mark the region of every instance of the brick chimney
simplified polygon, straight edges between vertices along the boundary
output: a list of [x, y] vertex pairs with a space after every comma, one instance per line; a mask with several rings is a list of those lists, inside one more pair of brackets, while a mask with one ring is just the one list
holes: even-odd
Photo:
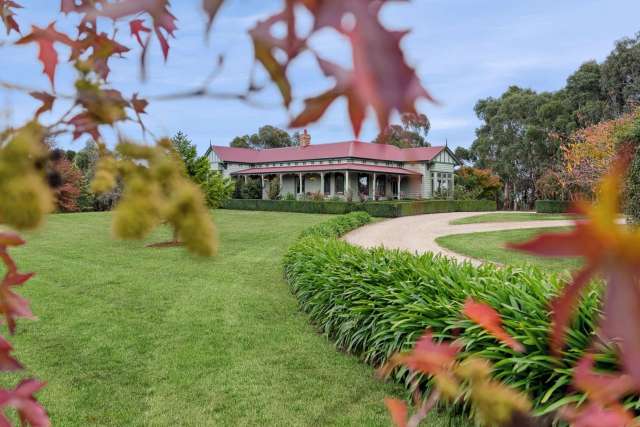
[[306, 128], [301, 136], [300, 134], [300, 146], [303, 148], [309, 146], [311, 143], [311, 136], [307, 131], [307, 129]]

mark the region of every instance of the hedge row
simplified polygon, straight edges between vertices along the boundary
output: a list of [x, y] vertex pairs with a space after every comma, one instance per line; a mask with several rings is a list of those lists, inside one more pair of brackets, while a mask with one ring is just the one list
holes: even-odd
[[571, 202], [567, 201], [549, 200], [537, 200], [535, 204], [535, 208], [537, 213], [567, 213], [569, 210]]
[[223, 208], [228, 209], [312, 213], [335, 214], [343, 214], [355, 211], [364, 211], [375, 217], [397, 217], [433, 213], [469, 211], [491, 211], [496, 210], [496, 202], [486, 200], [432, 200], [371, 202], [359, 203], [336, 201], [300, 201], [245, 199], [231, 199], [223, 204]]
[[[418, 256], [402, 251], [379, 249], [366, 250], [336, 239], [342, 230], [320, 226], [306, 233], [289, 250], [284, 259], [285, 276], [303, 311], [309, 314], [312, 322], [343, 351], [360, 356], [366, 362], [378, 366], [396, 351], [410, 349], [427, 327], [440, 339], [463, 339], [466, 354], [474, 353], [494, 362], [496, 377], [528, 393], [534, 401], [539, 413], [550, 411], [568, 401], [576, 400], [575, 396], [568, 400], [563, 397], [571, 381], [571, 367], [589, 345], [595, 325], [600, 289], [596, 284], [583, 299], [577, 316], [568, 335], [568, 346], [562, 361], [551, 357], [548, 351], [549, 301], [562, 285], [562, 279], [555, 275], [547, 275], [533, 267], [509, 267], [499, 268], [489, 264], [479, 267], [430, 254]], [[526, 346], [526, 353], [515, 353], [461, 315], [462, 304], [469, 296], [486, 303], [498, 310], [503, 317], [505, 329]], [[615, 356], [608, 354], [598, 359], [603, 368], [615, 368]], [[406, 380], [406, 372], [398, 372], [396, 380]], [[632, 399], [631, 406], [640, 407], [638, 400]]]

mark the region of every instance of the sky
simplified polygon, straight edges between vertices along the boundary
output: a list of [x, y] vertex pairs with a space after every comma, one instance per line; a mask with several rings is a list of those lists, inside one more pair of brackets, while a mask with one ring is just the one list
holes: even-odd
[[[472, 108], [479, 99], [498, 96], [512, 84], [540, 91], [552, 91], [561, 88], [570, 74], [587, 60], [604, 61], [617, 39], [632, 36], [639, 30], [640, 3], [636, 0], [535, 0], [523, 1], [501, 0], [414, 0], [388, 4], [382, 11], [382, 21], [391, 28], [412, 30], [401, 42], [409, 64], [415, 67], [425, 87], [440, 103], [436, 105], [422, 100], [417, 108], [429, 117], [432, 127], [427, 139], [434, 145], [471, 146], [479, 123]], [[225, 56], [224, 66], [210, 86], [213, 91], [236, 93], [246, 89], [252, 64], [253, 50], [247, 31], [255, 22], [279, 10], [283, 0], [226, 0], [209, 38], [204, 35], [204, 15], [200, 9], [200, 0], [174, 0], [171, 5], [179, 26], [166, 64], [162, 58], [158, 44], [152, 44], [148, 80], [140, 81], [138, 57], [140, 49], [129, 36], [126, 22], [117, 24], [124, 43], [133, 49], [127, 58], [112, 60], [110, 81], [128, 97], [137, 92], [144, 98], [186, 91], [200, 86], [214, 68], [219, 55]], [[146, 124], [155, 136], [171, 136], [181, 129], [197, 146], [200, 154], [210, 145], [227, 145], [236, 136], [254, 133], [259, 127], [267, 124], [285, 128], [292, 113], [282, 107], [278, 91], [269, 86], [250, 104], [234, 100], [192, 99], [167, 101], [153, 100], [147, 109]], [[0, 46], [0, 81], [18, 83], [42, 90], [51, 90], [37, 58], [36, 46], [9, 46]], [[292, 112], [300, 111], [303, 97], [319, 94], [333, 84], [322, 75], [311, 55], [303, 55], [291, 66], [290, 75], [296, 100], [292, 105]], [[307, 127], [314, 144], [350, 140], [354, 138], [345, 105], [342, 100], [335, 103], [320, 121]], [[58, 29], [71, 30], [78, 20], [60, 15], [58, 0], [19, 0], [25, 9], [18, 10], [18, 20], [25, 32], [31, 24], [43, 26], [56, 19]], [[29, 119], [37, 107], [33, 100], [22, 93], [0, 89], [0, 128], [7, 125], [17, 126]], [[329, 30], [325, 30], [310, 41], [327, 58], [346, 66], [351, 63], [351, 50], [343, 38]], [[62, 47], [55, 88], [61, 93], [70, 93], [76, 72], [63, 60], [68, 54]], [[379, 133], [373, 114], [369, 115], [359, 139], [370, 142]], [[81, 149], [86, 136], [74, 142], [64, 136], [57, 141], [64, 148]], [[140, 129], [128, 124], [120, 130], [129, 138], [142, 140]], [[60, 102], [53, 111], [42, 116], [43, 121], [51, 120], [69, 107]], [[300, 14], [301, 27], [309, 24], [308, 16]], [[258, 81], [267, 82], [266, 74], [257, 72]]]

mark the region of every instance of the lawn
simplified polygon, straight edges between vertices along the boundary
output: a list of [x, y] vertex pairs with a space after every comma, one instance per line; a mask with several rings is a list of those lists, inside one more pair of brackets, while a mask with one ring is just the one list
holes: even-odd
[[[110, 214], [100, 213], [52, 215], [43, 229], [28, 236], [28, 245], [15, 251], [21, 269], [38, 273], [21, 292], [29, 298], [39, 321], [21, 321], [14, 342], [20, 360], [25, 363], [32, 375], [50, 382], [40, 397], [57, 426], [111, 425], [116, 426], [169, 425], [362, 425], [373, 426], [390, 424], [382, 401], [386, 394], [402, 395], [400, 388], [375, 379], [372, 369], [350, 356], [337, 352], [329, 341], [315, 331], [300, 311], [282, 278], [281, 259], [284, 251], [304, 228], [329, 218], [321, 215], [240, 211], [215, 211], [222, 249], [216, 259], [196, 259], [180, 248], [146, 249], [141, 242], [114, 241], [109, 236]], [[156, 233], [150, 241], [160, 241], [171, 236], [167, 228]], [[449, 425], [444, 418], [432, 419], [430, 425]]]
[[503, 264], [515, 265], [529, 263], [554, 272], [572, 270], [579, 267], [582, 262], [578, 259], [550, 259], [532, 256], [505, 248], [506, 242], [517, 242], [527, 240], [542, 232], [549, 231], [559, 231], [565, 228], [554, 228], [524, 229], [461, 234], [445, 236], [435, 239], [438, 244], [454, 252], [478, 259], [486, 260]]
[[450, 222], [451, 225], [457, 225], [483, 223], [502, 222], [535, 221], [540, 220], [567, 220], [572, 218], [565, 214], [541, 214], [533, 212], [498, 212], [496, 213], [491, 213], [478, 215], [457, 219]]

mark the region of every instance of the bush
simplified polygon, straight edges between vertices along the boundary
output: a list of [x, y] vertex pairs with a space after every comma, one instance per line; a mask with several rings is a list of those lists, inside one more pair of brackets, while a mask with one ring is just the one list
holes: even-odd
[[322, 201], [270, 200], [257, 200], [232, 199], [224, 203], [223, 207], [227, 209], [276, 211], [284, 212], [343, 214], [355, 211], [364, 211], [375, 217], [395, 217], [433, 213], [464, 211], [491, 211], [496, 209], [495, 201], [473, 200], [436, 200], [402, 201], [370, 202], [358, 203], [339, 201]]
[[280, 188], [280, 184], [278, 180], [273, 179], [269, 182], [268, 191], [268, 199], [271, 200], [275, 200], [279, 199], [281, 190]]
[[630, 166], [626, 191], [627, 195], [626, 206], [625, 210], [628, 217], [629, 222], [635, 224], [640, 224], [640, 148], [637, 147], [634, 158]]
[[229, 178], [225, 177], [219, 172], [213, 172], [208, 179], [200, 184], [208, 206], [213, 209], [217, 209], [226, 201], [230, 199], [234, 191], [234, 182]]
[[571, 205], [571, 201], [553, 200], [537, 200], [535, 204], [535, 209], [537, 213], [565, 213], [569, 211]]
[[[571, 368], [590, 344], [598, 315], [599, 287], [595, 286], [583, 297], [576, 318], [568, 335], [568, 348], [562, 360], [548, 355], [549, 301], [563, 283], [557, 275], [548, 276], [534, 267], [499, 267], [489, 264], [479, 267], [431, 254], [416, 256], [407, 252], [381, 249], [366, 250], [335, 239], [349, 228], [323, 224], [309, 229], [287, 252], [284, 263], [285, 276], [301, 307], [323, 334], [335, 342], [338, 348], [377, 366], [397, 351], [410, 349], [427, 327], [440, 339], [462, 339], [466, 355], [475, 354], [495, 363], [494, 376], [530, 394], [540, 412], [553, 409], [571, 383]], [[468, 297], [484, 302], [499, 310], [506, 330], [527, 347], [525, 353], [516, 353], [486, 333], [483, 329], [461, 315], [462, 307]], [[615, 357], [610, 353], [600, 359], [602, 368], [616, 369]], [[395, 378], [410, 386], [405, 371], [400, 371]]]

